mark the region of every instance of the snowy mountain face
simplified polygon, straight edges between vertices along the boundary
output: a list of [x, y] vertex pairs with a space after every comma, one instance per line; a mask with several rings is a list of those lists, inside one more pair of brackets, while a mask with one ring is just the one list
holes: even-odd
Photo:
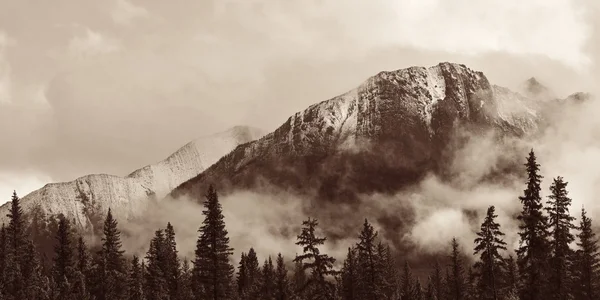
[[[25, 212], [37, 207], [46, 215], [56, 215], [61, 213], [76, 223], [80, 228], [85, 228], [91, 224], [91, 218], [102, 216], [111, 208], [114, 214], [120, 218], [127, 219], [143, 212], [150, 198], [161, 199], [178, 185], [199, 174], [237, 146], [251, 141], [262, 136], [263, 132], [254, 128], [238, 126], [217, 134], [200, 138], [189, 143], [178, 150], [166, 159], [155, 164], [146, 166], [124, 177], [102, 174], [87, 175], [70, 182], [48, 184], [20, 199]], [[0, 223], [4, 222], [9, 208], [9, 202], [0, 208]]]
[[305, 110], [295, 114], [276, 130], [260, 139], [240, 146], [201, 174], [180, 186], [172, 192], [173, 197], [187, 194], [197, 197], [209, 182], [217, 184], [222, 191], [255, 187], [265, 183], [311, 193], [314, 197], [338, 201], [350, 201], [359, 193], [391, 192], [415, 182], [430, 171], [440, 170], [450, 155], [449, 147], [459, 129], [480, 132], [495, 130], [503, 135], [522, 136], [536, 131], [542, 118], [539, 112], [543, 103], [501, 87], [492, 85], [482, 73], [457, 64], [443, 63], [429, 68], [415, 67], [377, 74], [353, 90], [334, 98], [311, 106]]

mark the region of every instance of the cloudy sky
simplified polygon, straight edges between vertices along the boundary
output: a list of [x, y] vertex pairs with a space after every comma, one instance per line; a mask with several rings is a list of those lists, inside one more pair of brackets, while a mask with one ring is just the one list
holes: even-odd
[[14, 188], [23, 195], [50, 182], [71, 180], [89, 173], [106, 173], [124, 175], [141, 166], [160, 160], [190, 140], [240, 124], [271, 130], [296, 111], [351, 89], [379, 71], [397, 69], [415, 65], [428, 66], [444, 61], [463, 63], [474, 69], [482, 71], [496, 84], [513, 87], [533, 75], [562, 96], [581, 90], [594, 90], [593, 82], [598, 79], [599, 36], [597, 0], [257, 0], [104, 0], [62, 0], [50, 1], [0, 0], [0, 197], [8, 198]]

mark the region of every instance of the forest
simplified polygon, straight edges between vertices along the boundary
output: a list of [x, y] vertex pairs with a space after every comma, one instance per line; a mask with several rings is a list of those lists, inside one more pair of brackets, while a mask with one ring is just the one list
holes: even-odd
[[[522, 208], [518, 216], [520, 244], [511, 256], [493, 205], [488, 207], [473, 243], [474, 263], [469, 259], [456, 238], [448, 241], [447, 259], [432, 262], [429, 276], [423, 278], [413, 275], [409, 263], [400, 263], [401, 256], [381, 240], [373, 226], [365, 219], [354, 246], [350, 247], [345, 258], [335, 258], [321, 251], [328, 238], [319, 234], [319, 222], [311, 217], [305, 220], [295, 242], [302, 252], [292, 258], [273, 253], [262, 263], [253, 247], [242, 253], [239, 265], [235, 266], [230, 262], [233, 254], [217, 192], [213, 186], [209, 187], [204, 202], [203, 221], [199, 229], [194, 258], [189, 261], [178, 254], [175, 228], [169, 223], [163, 228], [156, 230], [144, 257], [128, 256], [123, 249], [117, 221], [109, 210], [104, 222], [101, 243], [96, 247], [90, 247], [66, 217], [58, 216], [52, 230], [51, 250], [42, 254], [16, 194], [12, 198], [8, 224], [3, 224], [0, 233], [0, 299], [21, 300], [79, 299], [88, 300], [347, 300], [531, 300], [561, 299], [586, 300], [600, 299], [600, 261], [597, 241], [590, 218], [583, 207], [577, 219], [570, 214], [571, 200], [568, 195], [567, 182], [561, 177], [554, 178], [546, 201], [542, 200], [540, 166], [532, 149], [527, 158], [524, 190], [519, 198]], [[343, 267], [335, 269], [336, 259], [343, 259]]]

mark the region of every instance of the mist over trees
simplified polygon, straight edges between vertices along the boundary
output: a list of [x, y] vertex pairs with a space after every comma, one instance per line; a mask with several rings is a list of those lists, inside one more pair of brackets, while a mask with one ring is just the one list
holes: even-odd
[[568, 195], [568, 183], [561, 177], [553, 178], [547, 201], [542, 200], [540, 166], [533, 150], [528, 155], [525, 166], [527, 177], [522, 195], [518, 198], [523, 208], [517, 217], [520, 242], [516, 249], [510, 249], [504, 239], [505, 234], [498, 221], [495, 206], [489, 206], [482, 219], [472, 246], [472, 253], [464, 253], [465, 245], [460, 245], [456, 238], [448, 241], [444, 257], [430, 262], [428, 275], [416, 274], [405, 256], [391, 248], [367, 219], [357, 231], [354, 245], [348, 248], [346, 256], [335, 258], [323, 251], [328, 239], [321, 233], [318, 220], [310, 218], [304, 221], [295, 241], [299, 251], [295, 257], [286, 257], [279, 253], [264, 253], [265, 260], [261, 262], [254, 248], [243, 249], [238, 266], [232, 264], [233, 252], [217, 191], [211, 185], [205, 195], [203, 216], [198, 216], [199, 229], [194, 257], [181, 257], [176, 246], [176, 229], [169, 222], [162, 228], [157, 228], [144, 257], [128, 256], [123, 249], [118, 223], [110, 209], [104, 221], [101, 242], [97, 247], [88, 247], [84, 239], [62, 215], [55, 218], [34, 217], [33, 222], [27, 221], [16, 192], [12, 195], [8, 224], [2, 224], [0, 231], [0, 300], [56, 300], [60, 299], [109, 300], [420, 300], [591, 300], [600, 298], [600, 252], [592, 221], [583, 207], [576, 219], [571, 213], [571, 200]]

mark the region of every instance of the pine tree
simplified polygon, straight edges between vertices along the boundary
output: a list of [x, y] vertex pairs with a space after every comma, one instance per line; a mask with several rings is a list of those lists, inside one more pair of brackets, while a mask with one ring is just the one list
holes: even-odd
[[365, 219], [362, 230], [359, 235], [359, 241], [357, 245], [357, 255], [359, 272], [360, 276], [359, 287], [358, 291], [360, 299], [371, 300], [381, 299], [383, 296], [383, 292], [379, 283], [378, 280], [381, 276], [381, 270], [378, 265], [378, 259], [376, 256], [376, 241], [378, 233], [374, 229], [372, 225]]
[[16, 191], [14, 191], [11, 199], [10, 210], [7, 216], [9, 219], [9, 223], [6, 229], [8, 247], [6, 257], [6, 262], [5, 287], [7, 296], [16, 299], [21, 299], [25, 298], [24, 282], [27, 278], [24, 268], [24, 255], [26, 251], [26, 246], [25, 223], [19, 197], [17, 196]]
[[549, 215], [549, 222], [550, 234], [553, 239], [551, 243], [550, 272], [549, 284], [552, 299], [565, 300], [569, 298], [572, 292], [570, 279], [572, 276], [571, 272], [573, 255], [572, 251], [568, 245], [574, 241], [574, 237], [570, 230], [575, 228], [572, 222], [576, 219], [569, 214], [569, 207], [571, 203], [566, 187], [568, 183], [564, 181], [562, 177], [557, 177], [553, 182], [550, 188], [551, 192], [549, 198], [547, 210]]
[[276, 288], [275, 296], [275, 300], [286, 300], [290, 299], [291, 295], [290, 288], [290, 283], [288, 279], [288, 272], [283, 257], [280, 252], [277, 257], [276, 265], [275, 278], [275, 290]]
[[8, 239], [4, 222], [0, 230], [0, 300], [5, 293], [6, 267], [7, 261], [8, 243]]
[[229, 242], [228, 233], [225, 228], [225, 224], [221, 206], [219, 202], [216, 190], [211, 185], [208, 190], [204, 204], [205, 209], [203, 212], [205, 219], [202, 226], [199, 230], [200, 234], [196, 247], [193, 273], [194, 279], [195, 294], [198, 299], [205, 299], [218, 300], [231, 298], [232, 293], [232, 289], [231, 285], [234, 271], [234, 267], [229, 263], [229, 258], [233, 253], [233, 249], [229, 247]]
[[247, 283], [245, 297], [247, 298], [241, 298], [244, 299], [256, 300], [260, 299], [261, 279], [261, 271], [257, 256], [257, 254], [253, 248], [250, 248], [246, 258], [246, 271]]
[[453, 237], [451, 244], [452, 249], [450, 256], [450, 275], [448, 285], [450, 296], [449, 300], [463, 300], [465, 297], [465, 278], [463, 261], [462, 254], [459, 249], [459, 245], [457, 240]]
[[276, 287], [275, 286], [275, 272], [271, 257], [269, 256], [267, 260], [265, 260], [262, 271], [261, 282], [261, 295], [260, 299], [267, 300], [274, 300], [275, 296]]
[[178, 300], [193, 300], [194, 296], [192, 288], [192, 271], [188, 260], [184, 259], [181, 266], [180, 274], [179, 287], [178, 291], [179, 293]]
[[88, 286], [92, 286], [89, 282], [90, 263], [90, 259], [86, 244], [81, 236], [78, 239], [77, 244], [75, 262], [75, 266], [76, 270], [74, 276], [74, 285], [73, 289], [77, 299], [85, 300], [90, 298]]
[[478, 284], [477, 289], [482, 300], [498, 300], [500, 296], [499, 292], [502, 276], [502, 268], [503, 259], [498, 250], [506, 250], [506, 243], [501, 239], [504, 234], [500, 230], [500, 226], [495, 220], [497, 217], [494, 206], [489, 206], [486, 216], [482, 224], [475, 240], [475, 244], [474, 255], [480, 254], [479, 261], [476, 262], [475, 266], [478, 276], [477, 280]]
[[600, 256], [598, 242], [592, 228], [592, 220], [587, 215], [586, 211], [582, 207], [581, 218], [579, 227], [580, 233], [577, 235], [579, 240], [577, 244], [579, 248], [576, 255], [577, 259], [575, 269], [576, 269], [574, 281], [574, 286], [576, 287], [575, 300], [585, 300], [600, 299]]
[[131, 267], [128, 280], [128, 300], [144, 300], [143, 289], [143, 276], [138, 256], [134, 255], [132, 260]]
[[436, 260], [434, 267], [433, 273], [431, 277], [435, 295], [435, 299], [438, 300], [442, 300], [446, 299], [445, 296], [444, 284], [444, 280], [442, 272], [442, 269], [439, 263], [440, 262]]
[[536, 157], [532, 149], [525, 165], [528, 173], [527, 187], [524, 191], [524, 195], [519, 197], [524, 208], [518, 218], [521, 223], [519, 226], [520, 246], [517, 250], [519, 270], [522, 278], [520, 294], [521, 300], [543, 300], [548, 299], [546, 291], [548, 287], [547, 276], [549, 275], [548, 264], [549, 253], [548, 230], [548, 222], [547, 218], [543, 213], [540, 193], [541, 189], [540, 186], [542, 177], [539, 173], [539, 165], [536, 161]]
[[418, 300], [423, 300], [424, 297], [423, 292], [423, 290], [420, 282], [417, 278], [415, 285], [414, 284], [413, 294], [412, 292], [413, 298], [411, 299]]
[[146, 255], [147, 269], [145, 276], [145, 284], [144, 286], [145, 296], [147, 300], [167, 300], [169, 297], [168, 285], [165, 267], [166, 258], [165, 255], [165, 238], [162, 230], [157, 230], [153, 238], [150, 243], [150, 247]]
[[413, 281], [414, 281], [413, 275], [409, 265], [407, 261], [405, 261], [402, 274], [400, 281], [401, 281], [401, 300], [414, 300], [414, 285]]
[[380, 242], [377, 247], [377, 251], [380, 263], [380, 266], [383, 271], [380, 273], [381, 277], [379, 280], [383, 288], [384, 294], [384, 299], [394, 300], [399, 298], [400, 294], [398, 289], [399, 283], [399, 276], [394, 258], [392, 257], [392, 253], [389, 245], [385, 246]]
[[517, 263], [512, 255], [508, 255], [510, 256], [504, 260], [503, 267], [502, 293], [506, 299], [517, 299], [519, 290], [519, 280]]
[[436, 300], [436, 293], [433, 280], [431, 276], [428, 277], [428, 282], [424, 296], [424, 299], [429, 300]]
[[236, 284], [238, 293], [238, 297], [241, 299], [246, 299], [247, 292], [248, 288], [248, 277], [247, 262], [247, 258], [246, 253], [242, 252], [241, 254], [241, 258], [239, 263], [238, 272], [236, 279]]
[[327, 280], [326, 276], [336, 275], [336, 272], [332, 269], [336, 259], [320, 252], [319, 246], [324, 244], [326, 237], [316, 237], [316, 229], [318, 225], [318, 220], [309, 218], [303, 222], [302, 232], [297, 236], [297, 240], [296, 244], [303, 248], [303, 254], [295, 258], [296, 262], [302, 262], [302, 266], [303, 270], [310, 270], [308, 279], [302, 290], [307, 292], [307, 296], [308, 300], [333, 300], [335, 295], [335, 285], [331, 282]]
[[343, 267], [341, 271], [341, 296], [343, 300], [359, 300], [359, 295], [357, 291], [357, 287], [359, 283], [358, 275], [357, 256], [355, 248], [349, 247], [347, 255]]
[[[25, 251], [23, 254], [24, 263], [23, 264], [23, 273], [28, 275], [22, 283], [24, 288], [23, 292], [20, 295], [21, 298], [16, 298], [14, 299], [35, 300], [47, 299], [49, 294], [47, 283], [47, 281], [42, 274], [40, 264], [37, 255], [35, 246], [31, 240], [27, 240], [23, 248]], [[74, 299], [70, 297], [65, 297], [64, 300]]]
[[72, 283], [74, 282], [75, 268], [75, 262], [74, 251], [72, 243], [71, 230], [70, 225], [66, 218], [62, 214], [59, 218], [59, 225], [55, 237], [56, 241], [54, 249], [55, 249], [54, 259], [53, 274], [54, 281], [59, 285], [59, 299], [67, 299], [72, 296], [70, 288]]
[[171, 299], [176, 299], [178, 292], [178, 284], [180, 273], [180, 265], [176, 243], [175, 238], [175, 232], [173, 226], [168, 222], [165, 232], [165, 243], [166, 243], [164, 251], [165, 251], [165, 274], [168, 286], [169, 294]]
[[123, 255], [124, 251], [121, 249], [122, 245], [120, 237], [120, 232], [117, 228], [119, 223], [113, 217], [111, 210], [109, 209], [105, 220], [103, 229], [102, 246], [97, 255], [94, 268], [94, 281], [96, 282], [93, 294], [97, 300], [118, 300], [125, 299], [127, 295], [127, 275], [125, 261]]
[[298, 300], [305, 300], [305, 287], [307, 283], [307, 278], [303, 263], [298, 258], [297, 254], [293, 262], [295, 263], [294, 267], [292, 287], [293, 287], [293, 299]]

